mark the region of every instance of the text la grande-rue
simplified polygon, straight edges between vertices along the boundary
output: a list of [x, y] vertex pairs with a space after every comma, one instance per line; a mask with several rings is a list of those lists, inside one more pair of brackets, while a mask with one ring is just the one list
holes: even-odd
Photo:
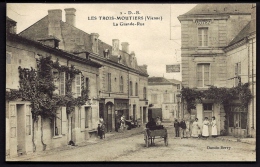
[[118, 22], [120, 23], [113, 22], [113, 26], [144, 26], [145, 24], [141, 22], [134, 22], [136, 23], [132, 22]]

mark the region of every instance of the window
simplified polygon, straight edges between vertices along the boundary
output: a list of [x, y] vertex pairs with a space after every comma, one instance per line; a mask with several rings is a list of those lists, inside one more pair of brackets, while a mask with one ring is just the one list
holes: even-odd
[[146, 87], [144, 87], [143, 90], [143, 98], [146, 99], [147, 98], [146, 95], [147, 97], [146, 92]]
[[123, 77], [121, 75], [120, 80], [120, 92], [123, 93]]
[[151, 97], [151, 103], [153, 104], [157, 104], [157, 94], [152, 94]]
[[136, 83], [135, 86], [135, 96], [138, 96], [138, 83]]
[[163, 95], [163, 102], [166, 103], [170, 102], [170, 94], [166, 93], [164, 94]]
[[130, 96], [133, 96], [133, 88], [132, 81], [130, 81], [129, 87], [130, 91], [129, 89], [130, 93]]
[[200, 27], [202, 28], [198, 28], [198, 37], [199, 41], [198, 39], [199, 45], [199, 46], [206, 47], [204, 46], [208, 46], [208, 28], [206, 27]]
[[66, 107], [63, 107], [59, 108], [56, 112], [56, 116], [53, 121], [54, 121], [54, 136], [59, 136], [63, 134], [66, 134], [67, 130], [67, 120]]
[[75, 79], [75, 83], [76, 97], [82, 96], [81, 95], [81, 75], [79, 74], [80, 75], [76, 75]]
[[180, 88], [180, 84], [177, 84], [177, 90], [181, 89]]
[[241, 62], [237, 62], [239, 63], [235, 63], [235, 74], [234, 83], [235, 85], [233, 86], [238, 86], [238, 85], [241, 80], [240, 75], [241, 77]]
[[210, 64], [198, 64], [197, 67], [197, 86], [200, 87], [205, 87], [210, 85]]
[[111, 92], [111, 73], [108, 73], [108, 92]]
[[65, 95], [65, 72], [61, 72], [59, 77], [60, 83], [60, 88], [59, 86], [60, 90], [60, 95]]
[[61, 135], [61, 122], [62, 124], [61, 119], [61, 111], [59, 108], [56, 112], [56, 117], [54, 119], [54, 136], [58, 136]]
[[85, 89], [88, 90], [89, 90], [89, 78], [85, 78]]
[[10, 52], [6, 52], [6, 64], [11, 64], [12, 54]]
[[203, 110], [213, 110], [213, 104], [211, 103], [204, 103], [203, 106]]

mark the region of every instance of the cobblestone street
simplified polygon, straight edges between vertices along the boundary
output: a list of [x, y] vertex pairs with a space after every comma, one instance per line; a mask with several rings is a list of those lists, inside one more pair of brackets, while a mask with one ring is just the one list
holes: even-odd
[[[169, 145], [165, 147], [163, 139], [155, 139], [155, 146], [145, 147], [145, 143], [143, 138], [143, 134], [138, 133], [130, 135], [128, 134], [125, 139], [122, 134], [112, 136], [103, 140], [98, 139], [90, 140], [87, 145], [81, 145], [64, 150], [53, 150], [48, 152], [48, 153], [35, 156], [27, 156], [9, 159], [11, 161], [76, 161], [172, 161], [176, 162], [181, 161], [248, 161], [256, 161], [255, 146], [256, 145], [232, 141], [224, 141], [217, 139], [210, 138], [207, 140], [190, 138], [186, 139], [174, 138], [173, 126], [168, 129], [169, 139]], [[219, 149], [209, 149], [209, 147], [219, 147]], [[143, 129], [139, 128], [139, 132]], [[138, 129], [134, 129], [132, 130], [138, 131]], [[225, 147], [231, 147], [229, 148], [224, 148]]]

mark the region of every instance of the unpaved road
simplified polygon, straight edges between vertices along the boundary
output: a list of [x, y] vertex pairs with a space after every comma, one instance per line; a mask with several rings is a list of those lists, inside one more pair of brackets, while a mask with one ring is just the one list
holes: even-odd
[[[72, 149], [55, 152], [51, 152], [47, 155], [43, 155], [36, 157], [32, 157], [23, 161], [175, 161], [173, 162], [182, 161], [186, 162], [189, 161], [255, 161], [256, 157], [255, 146], [248, 144], [239, 142], [225, 141], [214, 139], [203, 140], [203, 139], [183, 139], [177, 138], [176, 140], [173, 136], [173, 129], [168, 129], [169, 139], [169, 145], [165, 147], [163, 139], [155, 139], [155, 145], [148, 148], [145, 147], [145, 144], [143, 134], [128, 137], [128, 138], [113, 139], [105, 140], [96, 144], [92, 144], [85, 146]], [[215, 147], [215, 149], [210, 149], [207, 147]], [[223, 147], [231, 147], [228, 149]]]

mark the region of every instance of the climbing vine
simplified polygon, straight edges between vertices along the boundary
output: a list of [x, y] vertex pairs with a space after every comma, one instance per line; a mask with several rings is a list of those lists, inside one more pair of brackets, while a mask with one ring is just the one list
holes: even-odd
[[232, 104], [231, 103], [238, 99], [240, 106], [238, 106], [242, 109], [243, 109], [247, 108], [248, 104], [250, 101], [252, 97], [251, 91], [250, 91], [248, 82], [244, 84], [239, 84], [238, 86], [230, 88], [226, 88], [222, 87], [218, 88], [214, 86], [212, 86], [207, 90], [198, 90], [194, 89], [186, 88], [183, 87], [181, 91], [181, 97], [186, 101], [187, 105], [187, 109], [190, 114], [191, 110], [192, 109], [196, 109], [196, 105], [197, 103], [201, 103], [203, 99], [208, 99], [213, 100], [214, 103], [223, 104], [224, 106], [225, 111], [227, 112], [230, 110], [226, 109]]
[[[46, 57], [40, 57], [40, 59], [36, 59], [37, 66], [37, 70], [32, 68], [21, 68], [20, 65], [18, 69], [19, 73], [19, 90], [11, 90], [6, 92], [6, 100], [9, 101], [19, 99], [23, 101], [30, 101], [31, 112], [32, 114], [33, 123], [38, 121], [39, 116], [41, 116], [41, 121], [47, 118], [52, 119], [56, 118], [56, 112], [60, 107], [65, 106], [67, 114], [69, 114], [74, 111], [75, 107], [79, 107], [85, 104], [88, 99], [88, 90], [82, 86], [81, 96], [75, 98], [72, 92], [72, 83], [77, 75], [82, 73], [72, 65], [71, 67], [60, 65], [58, 61], [54, 62], [51, 60], [51, 56]], [[53, 93], [57, 88], [54, 83], [55, 77], [53, 73], [53, 69], [56, 69], [59, 73], [64, 72], [65, 74], [65, 95], [60, 95]], [[41, 128], [41, 141], [43, 145], [43, 150], [45, 150], [47, 145], [43, 141], [43, 132]], [[33, 139], [34, 151], [36, 151], [36, 146], [34, 142], [34, 123], [33, 125]]]

